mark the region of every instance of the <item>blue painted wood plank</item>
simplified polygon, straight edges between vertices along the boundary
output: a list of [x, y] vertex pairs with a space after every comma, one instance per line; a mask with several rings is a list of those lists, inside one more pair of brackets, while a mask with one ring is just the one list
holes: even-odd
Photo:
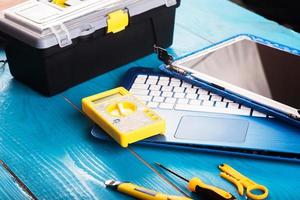
[[[185, 0], [182, 4], [177, 13], [174, 44], [169, 50], [176, 56], [180, 56], [231, 36], [242, 33], [250, 33], [294, 47], [299, 49], [299, 34], [296, 33], [262, 17], [243, 9], [238, 6], [226, 1], [216, 0]], [[217, 165], [223, 162], [226, 162], [247, 175], [259, 183], [264, 184], [269, 187], [271, 193], [269, 199], [298, 199], [299, 195], [297, 191], [297, 187], [300, 179], [298, 171], [300, 165], [295, 163], [282, 162], [218, 154], [195, 151], [182, 150], [134, 145], [132, 149], [149, 163], [160, 162], [168, 166], [173, 168], [187, 177], [199, 176], [205, 181], [209, 183], [215, 184], [228, 190], [238, 196], [234, 187], [218, 176]], [[80, 98], [102, 91], [104, 82], [106, 89], [117, 86], [118, 81], [124, 72], [130, 67], [140, 64], [144, 66], [151, 66], [155, 67], [159, 65], [155, 57], [151, 55], [99, 77], [72, 89], [64, 93], [75, 105], [80, 106]], [[185, 183], [181, 182], [180, 187], [186, 188]]]
[[171, 148], [161, 148], [146, 146], [134, 145], [132, 148], [150, 164], [171, 180], [188, 193], [188, 191], [186, 183], [175, 177], [156, 167], [154, 163], [157, 162], [162, 164], [174, 170], [187, 178], [199, 177], [206, 183], [218, 186], [227, 190], [234, 194], [238, 199], [242, 199], [238, 194], [235, 186], [226, 181], [219, 176], [220, 170], [216, 167], [220, 164], [225, 163], [230, 165], [237, 170], [251, 179], [258, 183], [265, 185], [270, 191], [269, 199], [275, 200], [276, 199], [280, 200], [284, 199], [295, 200], [299, 199], [300, 195], [298, 191], [298, 187], [300, 183], [300, 174], [298, 173], [300, 165], [299, 163], [285, 162], [263, 159], [254, 159], [254, 158], [212, 153], [196, 150], [187, 150]]
[[178, 11], [176, 22], [178, 25], [195, 34], [201, 36], [211, 42], [216, 42], [235, 35], [243, 33], [252, 34], [290, 46], [300, 49], [300, 34], [294, 31], [277, 24], [278, 23], [265, 19], [265, 18], [247, 10], [229, 1], [219, 0], [184, 0]]
[[[94, 198], [117, 199], [123, 197], [118, 194], [104, 190], [102, 181], [107, 178], [114, 177], [126, 180], [133, 180], [137, 183], [171, 193], [176, 193], [147, 168], [136, 160], [129, 152], [112, 143], [96, 141], [88, 134], [91, 123], [71, 107], [59, 96], [47, 99], [40, 96], [5, 75], [0, 75], [0, 124], [5, 123], [4, 128], [0, 127], [0, 155], [12, 168], [39, 197], [58, 198]], [[253, 31], [257, 35], [278, 41], [295, 47], [299, 46], [299, 35], [272, 22], [266, 20], [225, 1], [219, 0], [206, 1], [202, 0], [184, 0], [179, 10], [176, 21], [174, 46], [170, 49], [177, 57], [234, 34]], [[245, 173], [258, 182], [269, 184], [270, 180], [275, 183], [271, 185], [272, 199], [297, 199], [295, 187], [290, 187], [286, 185], [299, 185], [299, 175], [293, 175], [300, 166], [295, 164], [266, 161], [220, 155], [159, 148], [134, 146], [134, 150], [149, 162], [159, 161], [180, 171], [186, 176], [199, 175], [206, 181], [219, 184], [232, 191], [232, 187], [217, 176], [216, 165], [220, 162], [227, 162]], [[155, 56], [151, 55], [73, 88], [62, 94], [79, 107], [81, 98], [117, 86], [117, 82], [125, 71], [132, 66], [145, 65], [150, 67], [160, 65]], [[274, 174], [284, 174], [277, 179]], [[262, 170], [254, 173], [251, 169]], [[283, 194], [278, 194], [283, 186]], [[282, 173], [282, 170], [291, 174]], [[272, 30], [277, 33], [271, 34]]]
[[[108, 179], [118, 179], [128, 181], [132, 181], [137, 184], [164, 192], [179, 195], [179, 193], [170, 186], [141, 162], [127, 149], [122, 148], [115, 144], [111, 144], [94, 140], [90, 135], [89, 132], [92, 125], [91, 121], [75, 109], [60, 95], [55, 96], [51, 98], [44, 97], [18, 82], [12, 78], [7, 67], [4, 72], [0, 74], [0, 159], [6, 162], [10, 167], [36, 196], [41, 199], [126, 199], [126, 197], [118, 193], [105, 189], [104, 185], [104, 181]], [[0, 198], [5, 191], [0, 190]], [[0, 57], [3, 57], [3, 52], [0, 50]]]
[[[177, 171], [188, 178], [199, 176], [206, 182], [222, 187], [233, 193], [238, 197], [236, 190], [232, 185], [219, 177], [218, 165], [224, 162], [229, 164], [259, 183], [265, 184], [270, 190], [270, 199], [299, 199], [298, 187], [300, 178], [298, 171], [300, 166], [299, 163], [294, 163], [274, 161], [235, 156], [231, 156], [220, 154], [197, 151], [182, 150], [167, 148], [162, 148], [134, 145], [133, 149], [150, 164], [154, 164], [154, 162], [159, 162]], [[293, 31], [280, 26], [276, 23], [257, 15], [227, 1], [217, 0], [187, 0], [182, 2], [181, 6], [178, 10], [176, 25], [181, 27], [194, 34], [202, 37], [211, 43], [216, 42], [240, 33], [249, 33], [266, 38], [296, 48], [300, 48], [300, 35]], [[171, 176], [168, 177], [174, 179], [182, 188], [186, 188], [186, 184]], [[187, 36], [184, 41], [190, 41]], [[191, 51], [196, 50], [191, 47]], [[163, 171], [159, 171], [167, 176]], [[186, 44], [182, 41], [181, 45]]]
[[2, 200], [8, 199], [6, 200], [13, 199], [27, 199], [29, 200], [30, 198], [26, 192], [16, 183], [12, 177], [2, 165], [0, 165], [0, 199], [4, 199]]

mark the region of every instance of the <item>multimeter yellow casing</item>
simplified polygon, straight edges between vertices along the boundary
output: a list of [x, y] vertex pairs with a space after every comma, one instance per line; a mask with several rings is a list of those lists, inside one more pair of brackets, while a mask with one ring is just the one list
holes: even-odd
[[82, 110], [87, 115], [123, 147], [127, 147], [130, 144], [155, 135], [164, 133], [166, 129], [166, 121], [155, 112], [149, 108], [142, 102], [124, 88], [122, 86], [114, 89], [82, 99]]

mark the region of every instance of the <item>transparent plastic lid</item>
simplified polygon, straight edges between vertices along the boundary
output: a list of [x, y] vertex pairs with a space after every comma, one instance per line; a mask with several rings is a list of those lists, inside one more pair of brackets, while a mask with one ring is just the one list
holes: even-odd
[[[71, 6], [63, 6], [47, 1], [28, 0], [24, 3], [17, 5], [4, 11], [4, 17], [13, 21], [17, 23], [22, 23], [25, 28], [27, 24], [33, 26], [37, 28], [42, 28], [51, 26], [51, 24], [61, 21], [65, 22], [80, 16], [86, 15], [92, 12], [103, 10], [115, 7], [129, 1], [129, 0], [72, 0], [72, 2], [78, 1], [77, 3], [67, 4]], [[132, 1], [140, 1], [138, 0], [130, 0]]]
[[0, 3], [0, 11], [7, 9], [23, 2], [28, 1], [26, 0], [1, 0]]
[[[10, 3], [10, 6], [1, 12], [0, 25], [0, 29], [9, 34], [20, 39], [29, 44], [38, 48], [46, 48], [57, 44], [59, 43], [62, 48], [61, 40], [68, 40], [66, 44], [68, 45], [72, 42], [70, 40], [83, 34], [91, 33], [94, 31], [107, 26], [107, 17], [109, 13], [118, 10], [125, 10], [128, 14], [129, 17], [134, 16], [152, 9], [163, 5], [172, 6], [176, 4], [177, 0], [26, 0], [16, 0], [19, 2], [17, 5]], [[2, 6], [2, 1], [12, 1], [10, 0], [0, 0]]]

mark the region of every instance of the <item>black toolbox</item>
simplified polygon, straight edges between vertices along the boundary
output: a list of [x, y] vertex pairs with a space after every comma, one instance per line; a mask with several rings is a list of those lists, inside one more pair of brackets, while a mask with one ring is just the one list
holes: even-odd
[[5, 34], [6, 44], [5, 49], [11, 73], [15, 78], [45, 95], [50, 96], [63, 91], [77, 84], [141, 57], [151, 53], [155, 44], [162, 47], [167, 47], [172, 44], [175, 15], [175, 11], [180, 2], [175, 0], [90, 0], [80, 1], [72, 0], [69, 5], [67, 0], [61, 5], [46, 1], [30, 0], [3, 11], [0, 21], [0, 31]]

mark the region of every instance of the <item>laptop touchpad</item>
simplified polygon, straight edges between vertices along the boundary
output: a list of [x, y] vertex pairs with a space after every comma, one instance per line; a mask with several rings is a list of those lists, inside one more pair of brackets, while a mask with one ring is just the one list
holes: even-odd
[[216, 118], [210, 117], [188, 116], [183, 116], [178, 127], [176, 132], [175, 137], [179, 139], [194, 140], [211, 141], [224, 142], [243, 143], [245, 140], [249, 123], [245, 120], [236, 119]]

